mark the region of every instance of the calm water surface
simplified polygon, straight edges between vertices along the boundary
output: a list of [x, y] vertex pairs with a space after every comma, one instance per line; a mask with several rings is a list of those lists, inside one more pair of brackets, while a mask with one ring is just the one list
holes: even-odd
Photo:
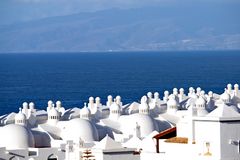
[[227, 83], [240, 83], [240, 51], [215, 52], [152, 52], [130, 53], [89, 53], [41, 54], [0, 54], [0, 114], [3, 114], [14, 111], [16, 112], [24, 101], [30, 102], [31, 101], [35, 102], [37, 108], [44, 109], [47, 105], [47, 101], [50, 99], [54, 101], [61, 100], [63, 104], [67, 108], [76, 106], [81, 108], [84, 102], [88, 101], [89, 96], [97, 96], [101, 97], [103, 103], [105, 103], [107, 95], [121, 95], [124, 103], [134, 101], [138, 101], [142, 95], [149, 91], [159, 91], [161, 98], [164, 90], [171, 90], [175, 87], [179, 88], [182, 87], [186, 90], [191, 86], [195, 87], [199, 86], [206, 91], [211, 90], [215, 92], [221, 93]]

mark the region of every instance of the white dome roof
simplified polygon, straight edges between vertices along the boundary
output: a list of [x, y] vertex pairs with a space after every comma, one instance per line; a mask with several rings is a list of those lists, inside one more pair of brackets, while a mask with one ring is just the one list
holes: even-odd
[[22, 149], [32, 147], [34, 147], [34, 138], [30, 130], [29, 131], [26, 127], [19, 125], [14, 124], [10, 124], [0, 128], [0, 147], [5, 147], [8, 149]]
[[65, 122], [68, 124], [63, 129], [61, 135], [61, 137], [65, 140], [72, 140], [79, 141], [80, 137], [83, 141], [88, 142], [97, 141], [98, 139], [98, 132], [94, 124], [93, 124], [89, 121], [84, 119], [76, 118], [74, 119], [73, 119], [68, 122]]
[[53, 103], [52, 99], [51, 101], [50, 99], [48, 102], [48, 105], [52, 105]]
[[26, 108], [27, 110], [28, 107], [28, 103], [26, 102], [25, 101], [22, 105], [24, 109]]
[[113, 98], [112, 95], [108, 95], [107, 99], [110, 100], [114, 99]]
[[89, 97], [89, 101], [94, 101], [94, 98], [93, 97]]
[[121, 107], [115, 102], [113, 103], [112, 104], [110, 107], [111, 112], [113, 110], [121, 110]]
[[185, 89], [181, 88], [180, 87], [179, 92], [184, 92], [184, 90]]
[[178, 92], [178, 89], [177, 88], [173, 88], [173, 92]]
[[30, 108], [33, 109], [35, 108], [35, 104], [32, 102], [30, 102], [29, 105]]
[[170, 96], [168, 101], [167, 102], [167, 106], [177, 106], [178, 104], [175, 98], [173, 97], [175, 96]]
[[159, 98], [159, 93], [157, 92], [155, 92], [154, 95], [155, 98]]
[[120, 100], [121, 102], [121, 96], [117, 95], [119, 96], [116, 96], [116, 100]]
[[201, 90], [200, 93], [201, 96], [204, 96], [205, 95], [205, 91], [203, 90]]
[[193, 92], [194, 90], [194, 88], [193, 87], [189, 87], [189, 92]]
[[234, 88], [239, 88], [239, 85], [238, 84], [234, 84]]
[[61, 106], [62, 102], [61, 104], [61, 101], [57, 101], [56, 104], [57, 105]]
[[173, 95], [177, 96], [178, 94], [178, 90], [179, 89], [175, 88], [173, 90]]
[[152, 92], [148, 92], [147, 95], [147, 97], [151, 98], [152, 96]]
[[165, 90], [167, 91], [164, 91], [164, 95], [169, 95], [169, 91]]
[[227, 84], [227, 88], [231, 89], [232, 88], [232, 84]]
[[121, 116], [119, 119], [119, 121], [121, 125], [121, 131], [125, 134], [129, 135], [133, 134], [137, 123], [140, 127], [141, 137], [145, 137], [155, 130], [158, 130], [158, 127], [156, 123], [153, 118], [152, 119], [149, 115], [141, 114], [136, 113], [128, 116]]
[[199, 87], [197, 87], [196, 91], [199, 92], [201, 91], [201, 88]]
[[196, 100], [196, 103], [195, 101], [196, 106], [201, 105], [205, 105], [206, 103], [205, 99], [201, 96]]
[[208, 94], [209, 96], [213, 96], [213, 92], [211, 91], [209, 91]]
[[190, 88], [187, 90], [192, 91], [195, 89], [193, 87], [188, 87]]

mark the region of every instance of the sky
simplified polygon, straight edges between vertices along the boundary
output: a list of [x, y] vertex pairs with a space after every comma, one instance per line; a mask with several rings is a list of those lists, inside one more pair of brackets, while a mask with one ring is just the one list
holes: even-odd
[[[8, 24], [20, 22], [55, 16], [68, 15], [83, 12], [91, 12], [108, 9], [115, 8], [122, 8], [126, 9], [131, 8], [137, 8], [153, 6], [162, 6], [160, 7], [169, 6], [184, 6], [188, 5], [189, 6], [196, 7], [199, 5], [206, 5], [206, 6], [210, 5], [214, 8], [216, 6], [224, 6], [229, 7], [229, 11], [232, 11], [231, 7], [235, 6], [235, 9], [237, 5], [240, 11], [240, 0], [0, 0], [0, 20], [1, 18], [0, 24]], [[240, 13], [238, 11], [235, 15]]]

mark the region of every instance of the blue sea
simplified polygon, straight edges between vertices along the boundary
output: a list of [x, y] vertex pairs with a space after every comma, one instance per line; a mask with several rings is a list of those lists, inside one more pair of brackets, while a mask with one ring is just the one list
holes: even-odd
[[114, 96], [120, 95], [124, 103], [135, 101], [139, 101], [140, 97], [150, 91], [154, 92], [158, 91], [162, 97], [164, 90], [171, 90], [175, 87], [179, 88], [182, 87], [187, 91], [190, 86], [197, 87], [199, 86], [206, 91], [213, 91], [219, 93], [223, 92], [227, 83], [240, 83], [240, 51], [201, 51], [196, 52], [131, 52], [85, 53], [42, 53], [26, 54], [22, 53], [16, 54], [0, 54], [0, 115], [10, 112], [17, 112], [24, 101], [29, 102], [33, 101], [38, 109], [45, 109], [47, 105], [48, 100], [56, 101], [61, 100], [64, 107], [68, 108], [73, 107], [82, 107], [84, 102], [87, 102], [90, 96], [99, 96], [104, 104], [109, 93]]

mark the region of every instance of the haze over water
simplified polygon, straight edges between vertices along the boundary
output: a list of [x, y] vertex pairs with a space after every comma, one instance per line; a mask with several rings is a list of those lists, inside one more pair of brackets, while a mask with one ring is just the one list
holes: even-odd
[[162, 99], [164, 90], [172, 91], [174, 87], [178, 88], [183, 87], [187, 94], [189, 86], [197, 87], [199, 86], [207, 92], [211, 90], [218, 93], [222, 93], [227, 83], [240, 83], [240, 51], [214, 51], [196, 52], [137, 52], [107, 53], [90, 53], [32, 54], [0, 54], [0, 111], [1, 115], [9, 112], [17, 112], [24, 101], [30, 102], [33, 101], [38, 109], [46, 109], [48, 100], [61, 100], [64, 107], [68, 108], [73, 107], [82, 107], [84, 102], [87, 102], [90, 96], [99, 96], [104, 104], [109, 93], [114, 96], [120, 95], [124, 104], [134, 101], [139, 101], [140, 98], [149, 91], [153, 92], [158, 91]]

